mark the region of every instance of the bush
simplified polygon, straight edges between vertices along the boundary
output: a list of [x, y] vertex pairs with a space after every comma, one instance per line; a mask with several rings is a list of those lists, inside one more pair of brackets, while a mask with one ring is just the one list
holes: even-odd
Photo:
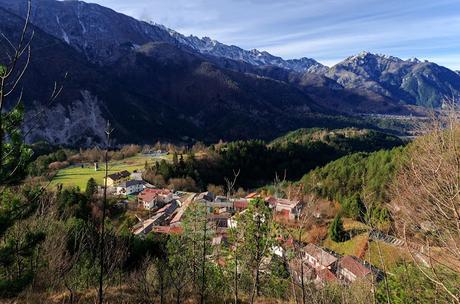
[[225, 191], [223, 187], [224, 186], [217, 186], [213, 184], [209, 184], [207, 188], [208, 191], [211, 192], [216, 195], [225, 195]]
[[196, 187], [196, 183], [192, 178], [188, 177], [186, 178], [173, 178], [169, 180], [168, 188], [177, 191], [183, 191], [196, 192], [200, 190]]
[[65, 161], [61, 162], [62, 161], [57, 161], [52, 163], [51, 162], [48, 166], [48, 169], [52, 171], [56, 171], [62, 169], [63, 169], [69, 166], [69, 162]]

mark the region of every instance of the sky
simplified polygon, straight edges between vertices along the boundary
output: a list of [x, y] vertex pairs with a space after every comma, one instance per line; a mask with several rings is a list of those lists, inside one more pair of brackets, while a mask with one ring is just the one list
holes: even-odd
[[329, 66], [363, 50], [375, 53], [391, 55], [406, 59], [416, 57], [421, 60], [429, 60], [453, 69], [460, 70], [460, 0], [280, 0], [276, 1], [264, 0], [87, 0], [103, 5], [141, 20], [159, 23], [186, 35], [207, 36], [223, 43], [236, 45], [245, 49], [255, 49], [264, 50], [287, 59], [306, 57], [313, 58]]

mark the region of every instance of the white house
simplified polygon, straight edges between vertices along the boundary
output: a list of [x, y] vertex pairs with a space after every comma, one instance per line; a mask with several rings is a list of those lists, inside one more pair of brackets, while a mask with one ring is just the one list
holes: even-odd
[[313, 244], [309, 243], [303, 249], [305, 262], [315, 269], [332, 269], [337, 262], [337, 258], [333, 255], [321, 248]]
[[139, 180], [128, 180], [117, 185], [116, 190], [117, 195], [129, 195], [143, 191], [144, 187], [144, 182]]
[[144, 190], [138, 195], [138, 201], [144, 208], [149, 210], [155, 207], [160, 207], [165, 205], [173, 200], [173, 194], [170, 190], [166, 189], [152, 189], [148, 188]]
[[301, 201], [293, 201], [286, 199], [279, 199], [271, 197], [266, 200], [275, 211], [277, 214], [282, 215], [289, 219], [294, 219], [298, 217], [299, 216], [302, 209], [302, 205]]

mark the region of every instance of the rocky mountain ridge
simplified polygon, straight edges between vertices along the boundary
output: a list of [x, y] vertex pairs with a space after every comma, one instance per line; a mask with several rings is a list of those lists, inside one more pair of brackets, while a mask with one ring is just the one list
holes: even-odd
[[[55, 143], [86, 144], [101, 141], [100, 120], [109, 119], [115, 122], [120, 141], [145, 142], [151, 137], [186, 141], [230, 139], [269, 138], [299, 127], [325, 126], [344, 127], [348, 124], [343, 116], [365, 113], [406, 115], [414, 113], [407, 105], [438, 105], [447, 90], [457, 91], [459, 75], [447, 69], [431, 63], [372, 54], [367, 52], [352, 56], [330, 68], [308, 58], [288, 60], [257, 50], [244, 50], [236, 46], [229, 46], [208, 38], [187, 37], [160, 25], [139, 21], [104, 7], [79, 1], [35, 0], [31, 19], [37, 34], [31, 70], [25, 80], [25, 95], [32, 109], [46, 93], [46, 88], [68, 71], [71, 79], [57, 105], [44, 118], [34, 139], [44, 138]], [[26, 8], [26, 1], [0, 0], [0, 29], [10, 37], [18, 34]]]
[[354, 56], [351, 56], [330, 68], [324, 75], [334, 80], [345, 88], [367, 90], [406, 104], [437, 108], [441, 106], [444, 98], [452, 96], [460, 96], [460, 78], [458, 74], [444, 67], [428, 61], [421, 61], [416, 58], [405, 60], [391, 56], [375, 54], [368, 52], [362, 52]]

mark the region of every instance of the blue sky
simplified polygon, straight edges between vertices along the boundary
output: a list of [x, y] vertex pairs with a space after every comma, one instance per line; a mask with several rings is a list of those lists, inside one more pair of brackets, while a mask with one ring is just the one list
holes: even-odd
[[152, 21], [162, 24], [186, 35], [207, 36], [227, 44], [234, 44], [246, 49], [264, 50], [287, 59], [305, 57], [313, 58], [327, 65], [332, 65], [349, 56], [364, 50], [401, 57], [405, 59], [415, 57], [432, 61], [450, 68], [460, 70], [460, 0], [284, 0], [272, 1], [266, 0], [89, 0], [142, 20]]

